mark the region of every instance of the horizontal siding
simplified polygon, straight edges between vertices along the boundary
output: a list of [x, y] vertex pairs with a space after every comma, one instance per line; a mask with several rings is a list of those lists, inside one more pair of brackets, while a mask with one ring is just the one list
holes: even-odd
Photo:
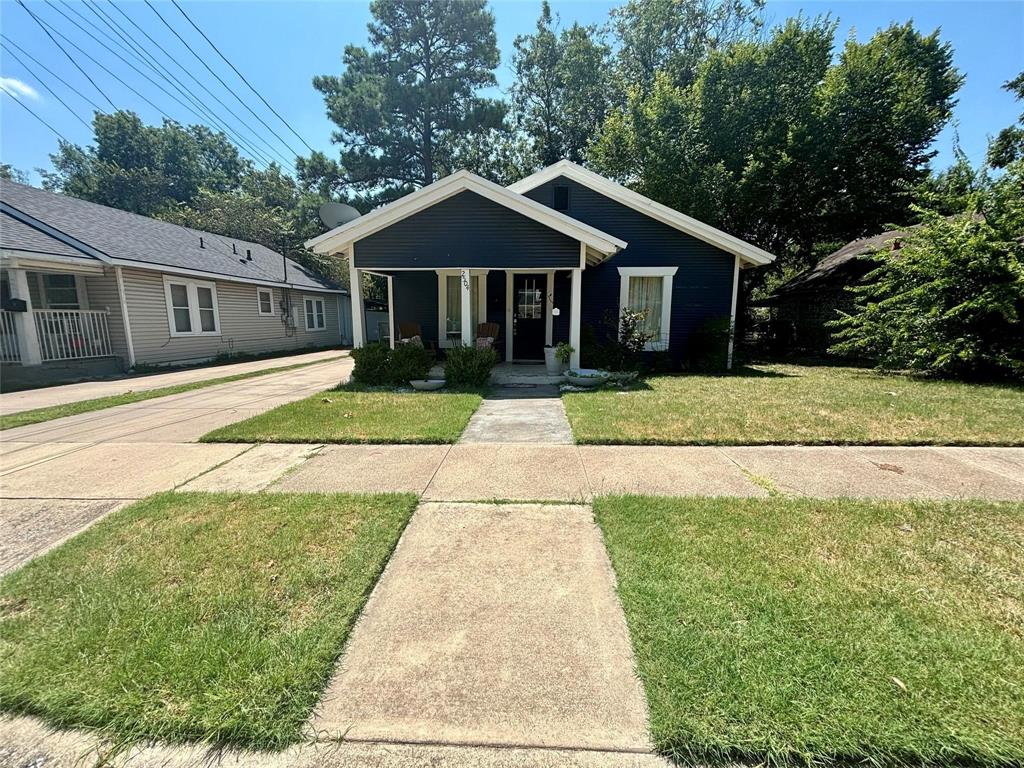
[[464, 191], [354, 243], [355, 265], [361, 268], [379, 268], [519, 267], [524, 268], [577, 267], [580, 259], [579, 242], [475, 193]]
[[219, 354], [276, 352], [315, 346], [334, 346], [342, 343], [339, 328], [339, 300], [337, 294], [319, 294], [313, 291], [288, 290], [292, 304], [301, 307], [302, 296], [315, 295], [324, 297], [327, 327], [324, 331], [306, 332], [301, 314], [296, 328], [287, 330], [281, 318], [282, 289], [273, 288], [274, 316], [260, 316], [257, 307], [257, 285], [215, 280], [221, 332], [219, 336], [194, 336], [172, 337], [170, 332], [162, 274], [154, 271], [125, 269], [123, 273], [133, 341], [137, 362], [153, 364], [208, 359]]
[[[677, 360], [684, 356], [689, 337], [703, 322], [730, 316], [735, 257], [705, 242], [666, 225], [569, 179], [561, 177], [529, 191], [526, 196], [551, 207], [555, 185], [570, 187], [570, 197], [568, 215], [626, 241], [628, 247], [598, 266], [584, 269], [582, 287], [582, 321], [584, 327], [600, 328], [608, 312], [617, 317], [620, 283], [617, 267], [653, 267], [678, 266], [673, 282], [672, 313], [670, 332], [670, 351]], [[562, 293], [556, 280], [556, 303]], [[556, 339], [560, 335], [556, 321]]]
[[93, 276], [86, 276], [84, 280], [89, 308], [93, 310], [103, 309], [108, 311], [108, 327], [112, 348], [115, 354], [127, 362], [128, 358], [128, 352], [120, 301], [115, 274], [111, 269], [109, 274]]

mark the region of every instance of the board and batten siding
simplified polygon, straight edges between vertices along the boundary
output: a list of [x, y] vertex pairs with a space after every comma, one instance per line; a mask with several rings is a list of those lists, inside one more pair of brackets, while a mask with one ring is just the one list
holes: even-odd
[[465, 267], [478, 268], [498, 268], [505, 267], [534, 268], [578, 267], [580, 260], [580, 242], [471, 191], [463, 191], [395, 223], [356, 242], [353, 247], [356, 268], [385, 270], [397, 268], [440, 269]]
[[[670, 352], [676, 360], [684, 357], [690, 336], [705, 322], [730, 317], [735, 257], [699, 239], [682, 232], [565, 177], [558, 177], [525, 193], [527, 197], [553, 208], [554, 186], [569, 187], [569, 207], [565, 214], [628, 242], [627, 247], [598, 266], [585, 269], [582, 276], [582, 325], [593, 328], [602, 326], [607, 313], [617, 316], [620, 284], [619, 267], [679, 267], [673, 279], [670, 330]], [[555, 295], [557, 303], [565, 290], [556, 277]], [[555, 339], [559, 340], [561, 323], [555, 322]]]
[[[333, 346], [342, 344], [342, 325], [351, 330], [351, 317], [344, 323], [339, 321], [339, 309], [348, 307], [348, 297], [308, 290], [288, 289], [293, 307], [298, 306], [300, 310], [295, 328], [289, 331], [281, 319], [282, 288], [272, 288], [274, 313], [271, 317], [258, 313], [257, 285], [219, 280], [215, 280], [220, 328], [219, 335], [171, 336], [162, 272], [124, 268], [123, 276], [136, 362], [149, 364], [199, 361], [212, 358], [219, 354], [275, 352], [319, 346]], [[306, 331], [302, 313], [302, 297], [309, 295], [325, 299], [326, 328], [321, 331]]]

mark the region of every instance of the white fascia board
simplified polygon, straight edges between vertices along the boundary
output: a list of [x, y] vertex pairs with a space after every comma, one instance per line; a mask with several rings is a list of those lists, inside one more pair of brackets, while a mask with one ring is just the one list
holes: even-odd
[[114, 266], [151, 271], [174, 275], [190, 276], [208, 280], [213, 280], [266, 286], [321, 293], [342, 294], [348, 295], [348, 290], [302, 285], [293, 283], [230, 275], [220, 273], [124, 259], [116, 258], [111, 261]]
[[66, 266], [70, 272], [93, 273], [103, 273], [104, 269], [103, 263], [89, 257], [74, 257], [15, 249], [2, 249], [0, 253], [0, 262], [11, 262], [13, 268], [17, 267], [30, 268], [34, 266], [41, 268], [51, 268], [55, 265]]
[[760, 266], [773, 262], [776, 256], [749, 243], [655, 201], [567, 160], [562, 160], [537, 172], [509, 186], [510, 191], [522, 194], [559, 177], [563, 176], [665, 224], [711, 244], [752, 264]]
[[346, 251], [350, 244], [461, 192], [470, 191], [586, 244], [602, 254], [611, 255], [626, 247], [626, 242], [480, 177], [465, 170], [461, 170], [352, 221], [306, 242], [306, 247], [321, 255], [328, 255]]

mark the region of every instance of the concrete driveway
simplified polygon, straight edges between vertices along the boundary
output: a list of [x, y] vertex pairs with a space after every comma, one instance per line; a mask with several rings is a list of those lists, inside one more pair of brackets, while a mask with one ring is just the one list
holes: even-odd
[[239, 444], [206, 445], [194, 442], [209, 431], [334, 386], [349, 377], [353, 362], [347, 357], [295, 370], [278, 373], [13, 429], [0, 432], [0, 573], [11, 569], [125, 503], [161, 491], [170, 490], [249, 450], [251, 446]]
[[220, 378], [257, 371], [270, 370], [305, 363], [332, 360], [348, 353], [337, 350], [324, 350], [315, 352], [267, 359], [172, 371], [154, 374], [130, 376], [112, 380], [83, 382], [3, 394], [0, 398], [0, 414], [7, 414], [110, 396]]

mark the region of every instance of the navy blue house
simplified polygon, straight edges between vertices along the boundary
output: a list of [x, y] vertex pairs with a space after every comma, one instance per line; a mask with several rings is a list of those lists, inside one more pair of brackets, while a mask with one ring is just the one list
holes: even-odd
[[[543, 360], [543, 348], [565, 340], [574, 348], [572, 365], [578, 366], [581, 332], [584, 326], [595, 327], [627, 307], [643, 311], [652, 349], [668, 349], [677, 360], [684, 355], [688, 338], [704, 321], [735, 317], [739, 270], [771, 263], [774, 257], [761, 249], [660, 204], [566, 160], [505, 188], [463, 170], [309, 241], [306, 245], [322, 255], [340, 255], [348, 259], [352, 286], [361, 287], [364, 272], [386, 277], [392, 342], [415, 331], [442, 348], [473, 343], [482, 322], [497, 325], [496, 347], [507, 362]], [[360, 291], [353, 291], [353, 336], [357, 347], [365, 340], [365, 318]]]

